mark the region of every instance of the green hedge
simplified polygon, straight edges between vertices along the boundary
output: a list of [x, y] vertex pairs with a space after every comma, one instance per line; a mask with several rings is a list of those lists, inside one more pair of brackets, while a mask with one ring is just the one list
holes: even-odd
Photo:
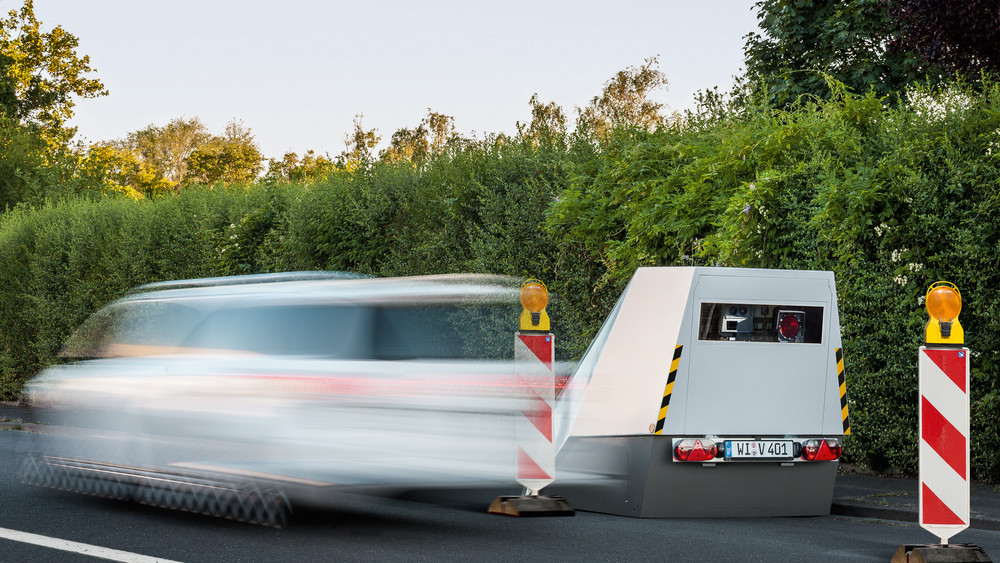
[[5, 399], [17, 398], [23, 381], [53, 361], [64, 339], [95, 309], [123, 295], [130, 288], [147, 282], [248, 271], [257, 267], [237, 245], [248, 219], [274, 202], [270, 193], [263, 190], [191, 190], [182, 196], [135, 202], [123, 199], [71, 200], [47, 204], [36, 209], [20, 208], [4, 215], [0, 227], [0, 394]]

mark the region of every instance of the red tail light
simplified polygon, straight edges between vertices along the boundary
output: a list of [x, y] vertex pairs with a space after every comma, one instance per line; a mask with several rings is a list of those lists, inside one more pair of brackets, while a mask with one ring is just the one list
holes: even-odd
[[713, 440], [707, 439], [684, 439], [677, 442], [674, 448], [674, 456], [676, 460], [696, 462], [703, 461], [710, 461], [715, 458], [718, 451], [718, 447]]
[[839, 459], [842, 449], [840, 442], [834, 439], [813, 439], [803, 442], [801, 456], [804, 460], [811, 461], [818, 461], [835, 460]]

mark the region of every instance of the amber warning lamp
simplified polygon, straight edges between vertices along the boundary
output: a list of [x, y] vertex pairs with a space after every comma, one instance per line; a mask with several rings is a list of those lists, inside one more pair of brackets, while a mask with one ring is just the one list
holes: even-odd
[[548, 300], [548, 292], [546, 286], [541, 281], [534, 279], [529, 279], [522, 284], [520, 298], [523, 309], [520, 318], [519, 329], [523, 331], [550, 331], [550, 320], [545, 310]]
[[946, 281], [937, 281], [929, 287], [925, 297], [925, 304], [929, 317], [925, 332], [925, 344], [930, 345], [964, 345], [964, 333], [958, 318], [962, 305], [960, 292], [954, 284]]

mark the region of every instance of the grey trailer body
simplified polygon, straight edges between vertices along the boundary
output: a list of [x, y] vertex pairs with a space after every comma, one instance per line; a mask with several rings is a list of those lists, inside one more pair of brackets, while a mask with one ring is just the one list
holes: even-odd
[[[582, 361], [556, 411], [557, 481], [544, 492], [565, 496], [578, 509], [639, 517], [785, 516], [829, 514], [842, 436], [849, 433], [836, 291], [832, 272], [713, 268], [639, 268]], [[604, 475], [600, 481], [577, 482], [558, 477], [578, 473]], [[678, 460], [677, 448], [694, 453], [688, 462]], [[805, 459], [820, 450], [817, 462]]]

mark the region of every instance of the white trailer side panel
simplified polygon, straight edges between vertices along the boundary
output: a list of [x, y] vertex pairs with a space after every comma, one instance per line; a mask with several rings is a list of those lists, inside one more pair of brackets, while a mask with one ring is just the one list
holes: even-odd
[[669, 368], [679, 336], [686, 326], [685, 315], [695, 268], [639, 268], [623, 296], [620, 310], [594, 368], [573, 432], [577, 436], [596, 436], [650, 434], [660, 407]]

